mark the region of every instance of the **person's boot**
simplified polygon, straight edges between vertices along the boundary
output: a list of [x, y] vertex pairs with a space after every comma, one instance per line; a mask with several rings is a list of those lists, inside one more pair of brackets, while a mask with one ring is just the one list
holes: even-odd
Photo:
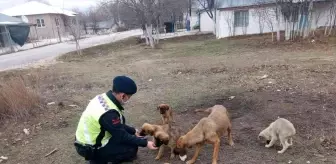
[[99, 162], [101, 163], [91, 160], [89, 161], [87, 161], [86, 164], [106, 164], [108, 163], [103, 163]]

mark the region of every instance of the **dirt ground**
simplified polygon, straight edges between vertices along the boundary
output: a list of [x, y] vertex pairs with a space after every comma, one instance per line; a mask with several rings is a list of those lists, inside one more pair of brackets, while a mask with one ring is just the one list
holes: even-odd
[[[30, 87], [36, 87], [41, 94], [45, 103], [55, 102], [55, 104], [47, 105], [33, 117], [20, 120], [5, 120], [0, 126], [0, 155], [9, 159], [1, 163], [26, 164], [37, 163], [46, 164], [85, 163], [74, 151], [73, 143], [76, 126], [82, 112], [91, 98], [110, 89], [112, 78], [117, 75], [124, 74], [128, 75], [135, 79], [138, 85], [139, 91], [125, 108], [128, 124], [139, 127], [145, 122], [157, 122], [161, 119], [155, 107], [161, 103], [167, 103], [171, 105], [175, 112], [176, 119], [185, 133], [192, 128], [205, 114], [196, 114], [192, 111], [197, 108], [206, 108], [218, 103], [228, 107], [233, 126], [233, 135], [235, 146], [229, 147], [224, 137], [221, 143], [219, 163], [234, 164], [262, 164], [287, 163], [300, 164], [309, 163], [316, 164], [325, 163], [336, 164], [336, 113], [335, 109], [336, 101], [336, 63], [336, 44], [335, 40], [298, 43], [285, 43], [273, 44], [266, 37], [258, 36], [245, 38], [217, 40], [207, 34], [202, 36], [186, 37], [163, 41], [158, 49], [149, 49], [132, 39], [118, 43], [100, 46], [84, 50], [84, 56], [79, 57], [73, 54], [68, 54], [60, 59], [57, 64], [45, 67], [14, 71], [0, 73], [1, 79], [6, 80], [19, 75], [23, 76]], [[281, 155], [277, 154], [278, 146], [268, 149], [264, 147], [264, 143], [257, 140], [258, 133], [278, 117], [283, 117], [291, 121], [295, 126], [297, 133], [294, 139], [294, 146]], [[139, 154], [139, 159], [133, 163], [146, 164], [146, 163], [159, 164], [167, 162], [176, 164], [183, 163], [177, 159], [170, 161], [168, 147], [163, 159], [154, 161], [157, 151], [149, 151], [141, 147]], [[197, 164], [211, 163], [212, 151], [212, 145], [206, 145], [200, 154]], [[55, 148], [59, 150], [47, 157], [44, 156]], [[30, 129], [30, 135], [23, 134], [24, 128]], [[194, 149], [190, 149], [187, 156], [191, 158]]]

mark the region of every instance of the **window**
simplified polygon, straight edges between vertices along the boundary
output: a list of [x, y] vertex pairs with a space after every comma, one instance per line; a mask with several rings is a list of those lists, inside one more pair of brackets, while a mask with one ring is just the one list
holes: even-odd
[[37, 27], [45, 27], [45, 24], [44, 19], [37, 19]]
[[249, 11], [247, 10], [243, 10], [245, 11], [235, 11], [234, 14], [234, 26], [237, 27], [247, 27], [249, 24]]
[[55, 18], [56, 27], [59, 27], [60, 25], [59, 19], [57, 18]]

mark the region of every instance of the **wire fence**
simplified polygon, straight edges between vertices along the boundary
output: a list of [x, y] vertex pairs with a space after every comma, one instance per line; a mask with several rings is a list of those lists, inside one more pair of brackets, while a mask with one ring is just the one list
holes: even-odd
[[13, 45], [12, 40], [11, 40], [8, 32], [0, 32], [0, 55], [9, 53], [14, 52], [14, 49]]

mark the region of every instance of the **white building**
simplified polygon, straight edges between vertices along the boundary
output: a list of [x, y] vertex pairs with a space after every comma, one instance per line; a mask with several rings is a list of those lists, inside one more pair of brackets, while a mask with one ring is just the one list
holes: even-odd
[[[276, 17], [274, 12], [276, 5], [274, 0], [263, 0], [264, 4], [257, 4], [255, 0], [217, 0], [218, 7], [216, 11], [214, 11], [214, 18], [212, 19], [210, 18], [208, 13], [204, 11], [200, 13], [200, 31], [207, 32], [211, 31], [215, 34], [217, 38], [223, 38], [232, 36], [268, 33], [277, 31]], [[330, 1], [324, 0], [314, 0], [314, 10], [313, 15], [312, 28], [317, 28], [322, 26], [326, 26], [329, 20], [329, 16]], [[283, 18], [281, 18], [280, 30], [285, 30], [285, 22]]]

